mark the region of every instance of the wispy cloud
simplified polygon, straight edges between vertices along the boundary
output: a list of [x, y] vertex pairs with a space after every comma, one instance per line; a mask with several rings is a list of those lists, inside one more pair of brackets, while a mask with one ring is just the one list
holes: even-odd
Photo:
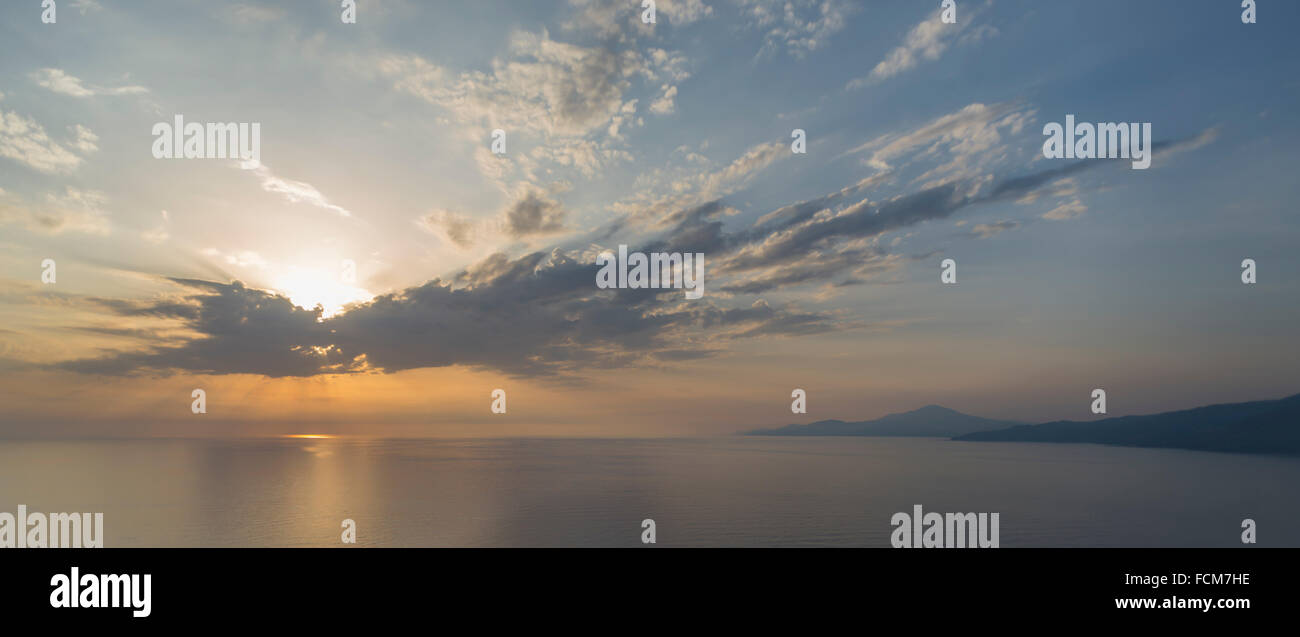
[[[800, 286], [839, 287], [859, 285], [895, 271], [907, 257], [892, 253], [880, 239], [884, 234], [952, 216], [975, 205], [1023, 201], [1073, 175], [1107, 162], [1079, 162], [1065, 166], [998, 180], [993, 184], [957, 180], [876, 203], [860, 195], [881, 179], [874, 176], [815, 200], [817, 205], [792, 204], [772, 212], [750, 226], [727, 233], [716, 219], [729, 209], [718, 201], [673, 213], [673, 228], [640, 246], [646, 252], [703, 252], [711, 256], [711, 288], [722, 292], [719, 302], [707, 300], [684, 303], [677, 295], [659, 290], [600, 290], [593, 285], [597, 268], [590, 250], [535, 252], [516, 258], [497, 253], [451, 276], [354, 304], [344, 313], [330, 317], [298, 308], [285, 297], [232, 282], [174, 280], [192, 292], [166, 301], [100, 303], [114, 313], [179, 320], [200, 337], [181, 342], [157, 343], [145, 350], [61, 363], [62, 368], [90, 373], [133, 374], [148, 371], [182, 371], [218, 374], [247, 373], [271, 376], [303, 376], [463, 365], [497, 370], [511, 375], [536, 377], [667, 360], [686, 343], [712, 356], [726, 351], [726, 344], [739, 339], [819, 333], [864, 326], [834, 313], [803, 310], [793, 305], [774, 307], [762, 298], [738, 306], [733, 298]], [[985, 238], [1018, 226], [1016, 221], [976, 225], [971, 234]], [[524, 230], [545, 227], [545, 206], [532, 205], [538, 209], [516, 221]]]
[[41, 172], [50, 174], [71, 172], [83, 163], [83, 155], [97, 151], [97, 137], [89, 128], [79, 125], [70, 128], [71, 138], [62, 143], [52, 140], [41, 125], [34, 120], [11, 111], [0, 111], [0, 156], [15, 160]]
[[557, 188], [543, 189], [524, 184], [499, 215], [489, 219], [476, 220], [464, 214], [440, 209], [434, 210], [416, 219], [417, 226], [446, 242], [463, 250], [496, 240], [523, 240], [566, 232], [565, 221], [569, 211], [555, 198]]
[[242, 3], [237, 3], [225, 8], [227, 18], [239, 24], [254, 24], [270, 22], [278, 20], [285, 16], [285, 12], [282, 8], [254, 5]]
[[968, 44], [997, 35], [997, 30], [991, 26], [979, 25], [967, 31], [980, 10], [967, 10], [955, 24], [946, 24], [941, 21], [941, 11], [936, 9], [907, 33], [902, 44], [892, 50], [872, 70], [869, 75], [851, 80], [845, 87], [850, 90], [859, 89], [890, 78], [917, 67], [920, 63], [937, 61], [955, 43]]
[[886, 134], [849, 150], [841, 155], [871, 153], [864, 163], [879, 171], [895, 170], [900, 160], [911, 163], [926, 159], [941, 159], [937, 165], [916, 179], [939, 182], [949, 178], [973, 176], [983, 171], [991, 163], [1006, 156], [1001, 149], [1006, 135], [1019, 135], [1034, 118], [1036, 110], [1024, 103], [1009, 102], [997, 104], [972, 103], [955, 112], [938, 117], [915, 129], [902, 133]]
[[685, 162], [673, 160], [670, 170], [650, 171], [638, 180], [639, 190], [630, 197], [609, 205], [610, 209], [624, 214], [623, 218], [615, 220], [609, 227], [620, 228], [628, 224], [650, 223], [654, 225], [662, 225], [676, 222], [685, 211], [736, 192], [751, 182], [757, 175], [778, 162], [791, 156], [788, 145], [783, 142], [765, 142], [753, 146], [727, 164], [714, 164], [697, 152], [687, 150], [684, 155]]
[[11, 223], [19, 224], [34, 232], [45, 234], [61, 234], [66, 232], [105, 235], [110, 233], [109, 213], [106, 209], [107, 197], [104, 193], [92, 190], [84, 190], [68, 186], [62, 193], [50, 193], [38, 202], [25, 202], [0, 191], [0, 225]]
[[851, 14], [856, 11], [855, 5], [847, 0], [735, 0], [752, 26], [764, 31], [764, 44], [759, 56], [769, 55], [783, 49], [795, 58], [802, 58], [813, 52], [826, 46], [834, 34], [844, 29]]
[[260, 179], [262, 188], [268, 192], [280, 194], [288, 201], [292, 203], [304, 203], [319, 208], [331, 211], [345, 217], [351, 217], [353, 213], [342, 207], [334, 204], [314, 186], [309, 183], [282, 178], [276, 175], [264, 164], [253, 162], [237, 162], [241, 167], [249, 171]]
[[73, 0], [72, 7], [79, 10], [82, 15], [86, 15], [87, 13], [101, 11], [103, 8], [97, 0]]
[[426, 231], [459, 248], [464, 249], [471, 248], [475, 244], [477, 224], [465, 216], [454, 212], [443, 210], [434, 210], [417, 219], [417, 225]]
[[[652, 47], [641, 53], [634, 46], [589, 47], [557, 41], [544, 30], [539, 33], [517, 31], [511, 35], [507, 53], [492, 62], [490, 71], [452, 71], [414, 54], [383, 55], [376, 64], [379, 74], [392, 82], [393, 87], [438, 107], [464, 128], [466, 138], [478, 145], [494, 128], [506, 131], [512, 150], [504, 157], [480, 151], [478, 163], [484, 175], [496, 181], [503, 190], [511, 190], [508, 179], [537, 183], [545, 167], [577, 169], [585, 178], [594, 176], [605, 166], [633, 158], [625, 147], [624, 133], [643, 124], [637, 105], [647, 103], [654, 114], [674, 112], [679, 83], [690, 76], [683, 56]], [[653, 101], [633, 95], [633, 91], [655, 95]]]
[[80, 79], [56, 68], [44, 68], [30, 74], [31, 79], [40, 86], [56, 93], [81, 98], [107, 95], [112, 96], [149, 93], [148, 89], [142, 86], [130, 85], [111, 87], [88, 85]]
[[968, 236], [984, 239], [993, 237], [1003, 232], [1012, 230], [1022, 226], [1019, 222], [1007, 220], [991, 223], [983, 223], [972, 226]]

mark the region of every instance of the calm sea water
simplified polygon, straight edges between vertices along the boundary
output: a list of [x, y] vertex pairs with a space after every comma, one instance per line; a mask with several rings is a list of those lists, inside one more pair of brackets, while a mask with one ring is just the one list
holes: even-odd
[[341, 520], [351, 517], [358, 525], [358, 544], [374, 546], [639, 546], [643, 518], [655, 519], [659, 546], [888, 546], [891, 515], [920, 503], [929, 512], [1000, 512], [1002, 546], [1240, 546], [1241, 519], [1257, 520], [1260, 546], [1300, 546], [1300, 459], [1079, 445], [951, 442], [939, 439], [738, 437], [711, 439], [633, 440], [589, 439], [401, 440], [345, 439], [53, 441], [0, 441], [0, 510], [15, 513], [19, 503], [41, 512], [103, 512], [108, 547], [340, 546]]

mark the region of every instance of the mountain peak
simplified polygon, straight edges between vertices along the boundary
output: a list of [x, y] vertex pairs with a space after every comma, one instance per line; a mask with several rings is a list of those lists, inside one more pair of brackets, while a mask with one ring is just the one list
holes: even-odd
[[1254, 453], [1300, 454], [1300, 428], [1294, 424], [1300, 420], [1300, 395], [1282, 399], [1210, 405], [1196, 408], [1145, 415], [1120, 416], [1088, 421], [1056, 421], [1035, 425], [1024, 425], [996, 431], [973, 432], [957, 439], [973, 441], [1087, 443], [1128, 446], [1177, 448], [1207, 451]]
[[748, 433], [755, 435], [861, 436], [895, 436], [950, 437], [1012, 426], [1019, 423], [993, 420], [967, 415], [939, 405], [931, 404], [911, 411], [886, 415], [876, 420], [853, 422], [838, 420], [825, 420], [803, 425], [794, 424], [775, 429], [756, 430]]
[[911, 414], [941, 413], [948, 414], [956, 414], [961, 412], [936, 404], [930, 404], [905, 413]]

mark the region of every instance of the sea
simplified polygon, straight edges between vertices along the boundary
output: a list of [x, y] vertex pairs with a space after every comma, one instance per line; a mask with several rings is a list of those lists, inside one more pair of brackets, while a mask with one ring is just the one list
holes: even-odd
[[1253, 520], [1258, 546], [1300, 546], [1300, 458], [1074, 444], [982, 443], [925, 438], [737, 436], [681, 439], [396, 439], [320, 437], [237, 439], [0, 440], [0, 512], [103, 512], [105, 547], [344, 547], [345, 519], [353, 522], [357, 547], [641, 547], [652, 519], [656, 547], [890, 547], [893, 515], [900, 512], [999, 513], [1000, 547], [1242, 547], [1243, 520]]

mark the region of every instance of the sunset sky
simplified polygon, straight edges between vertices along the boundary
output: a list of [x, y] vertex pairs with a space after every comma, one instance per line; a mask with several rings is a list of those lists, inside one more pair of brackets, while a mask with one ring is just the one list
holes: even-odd
[[[1300, 88], [1294, 33], [1300, 4], [1262, 1], [1257, 24], [1242, 24], [1238, 2], [958, 0], [956, 25], [939, 21], [939, 1], [659, 0], [657, 24], [642, 24], [639, 0], [358, 1], [357, 24], [341, 23], [339, 2], [58, 1], [57, 24], [42, 24], [37, 0], [0, 5], [0, 436], [200, 436], [329, 433], [410, 436], [550, 435], [643, 436], [710, 435], [823, 418], [866, 419], [934, 403], [981, 416], [1023, 420], [1088, 419], [1092, 388], [1106, 388], [1111, 416], [1274, 397], [1300, 392], [1294, 329], [1300, 319], [1300, 224], [1296, 223]], [[1156, 146], [1150, 170], [1132, 170], [1127, 160], [1045, 160], [1042, 127], [1072, 114], [1086, 122], [1151, 122]], [[596, 255], [623, 244], [634, 250], [704, 253], [705, 295], [596, 288]], [[260, 122], [261, 165], [219, 159], [154, 159], [152, 126], [180, 114], [189, 122]], [[808, 414], [790, 414], [791, 389], [808, 391]], [[494, 388], [508, 391], [508, 414], [489, 412]], [[940, 261], [957, 261], [957, 285], [940, 283]], [[1258, 284], [1242, 285], [1240, 261], [1258, 262]], [[192, 389], [207, 391], [207, 414], [190, 413]], [[791, 130], [807, 131], [807, 154], [791, 153]], [[492, 130], [507, 131], [507, 154], [491, 154]], [[57, 283], [42, 284], [42, 260], [56, 260]], [[340, 276], [345, 259], [357, 264], [354, 283]]]

